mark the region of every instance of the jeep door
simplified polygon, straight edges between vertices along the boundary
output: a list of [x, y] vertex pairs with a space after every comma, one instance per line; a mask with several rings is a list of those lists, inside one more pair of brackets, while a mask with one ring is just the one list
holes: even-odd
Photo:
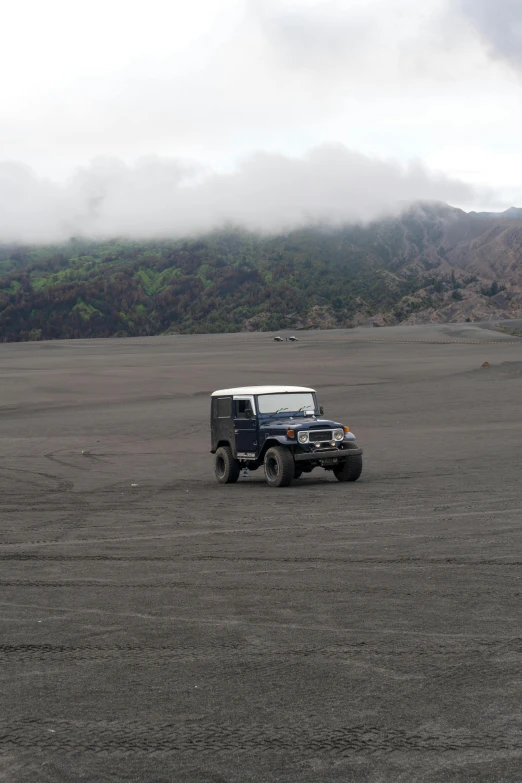
[[235, 442], [233, 412], [233, 401], [231, 397], [212, 397], [212, 408], [211, 426], [212, 430], [212, 448], [215, 450], [220, 442], [228, 442], [234, 452]]
[[258, 448], [257, 421], [255, 407], [254, 398], [250, 396], [234, 396], [233, 407], [234, 405], [234, 423], [236, 450], [238, 455], [247, 455], [253, 458], [257, 455]]

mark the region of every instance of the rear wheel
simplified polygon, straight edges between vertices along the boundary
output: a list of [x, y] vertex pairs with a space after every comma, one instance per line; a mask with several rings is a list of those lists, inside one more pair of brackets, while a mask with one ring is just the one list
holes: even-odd
[[356, 481], [360, 476], [362, 472], [362, 455], [355, 455], [350, 457], [343, 463], [334, 467], [333, 470], [334, 474], [338, 481], [344, 482], [351, 481]]
[[290, 486], [295, 474], [295, 465], [292, 453], [285, 447], [278, 446], [268, 449], [265, 456], [264, 463], [266, 480], [269, 486], [276, 487]]
[[215, 456], [215, 474], [218, 482], [224, 484], [237, 482], [240, 472], [240, 464], [233, 456], [232, 449], [228, 446], [223, 446], [217, 449]]

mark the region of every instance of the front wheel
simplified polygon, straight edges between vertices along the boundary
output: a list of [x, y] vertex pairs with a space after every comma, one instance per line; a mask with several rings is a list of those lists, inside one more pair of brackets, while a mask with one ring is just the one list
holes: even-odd
[[363, 464], [361, 455], [355, 455], [350, 457], [343, 463], [334, 467], [333, 472], [338, 481], [343, 482], [358, 480], [362, 472], [362, 468]]
[[215, 474], [218, 482], [224, 484], [237, 482], [240, 474], [240, 464], [233, 456], [232, 449], [228, 446], [223, 446], [218, 448], [215, 455]]
[[280, 446], [269, 448], [265, 456], [264, 463], [266, 480], [270, 487], [282, 487], [290, 485], [294, 477], [295, 469], [295, 465], [292, 453], [287, 448]]

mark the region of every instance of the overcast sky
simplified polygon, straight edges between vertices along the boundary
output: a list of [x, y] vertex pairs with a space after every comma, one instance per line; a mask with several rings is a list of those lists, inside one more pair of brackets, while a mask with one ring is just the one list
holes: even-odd
[[87, 5], [61, 0], [19, 0], [3, 8], [0, 60], [0, 238], [41, 240], [76, 232], [179, 233], [233, 220], [268, 229], [331, 215], [335, 219], [365, 219], [379, 214], [396, 200], [441, 199], [466, 208], [522, 206], [522, 2], [516, 0], [193, 0], [189, 3], [178, 0], [92, 0]]

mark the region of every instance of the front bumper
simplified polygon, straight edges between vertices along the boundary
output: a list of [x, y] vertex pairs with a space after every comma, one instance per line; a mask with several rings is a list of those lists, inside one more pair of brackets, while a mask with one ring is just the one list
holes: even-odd
[[334, 459], [339, 459], [343, 460], [353, 456], [359, 456], [363, 454], [363, 448], [347, 449], [336, 449], [312, 451], [308, 452], [300, 452], [294, 453], [294, 460], [299, 462], [304, 461], [318, 461]]

